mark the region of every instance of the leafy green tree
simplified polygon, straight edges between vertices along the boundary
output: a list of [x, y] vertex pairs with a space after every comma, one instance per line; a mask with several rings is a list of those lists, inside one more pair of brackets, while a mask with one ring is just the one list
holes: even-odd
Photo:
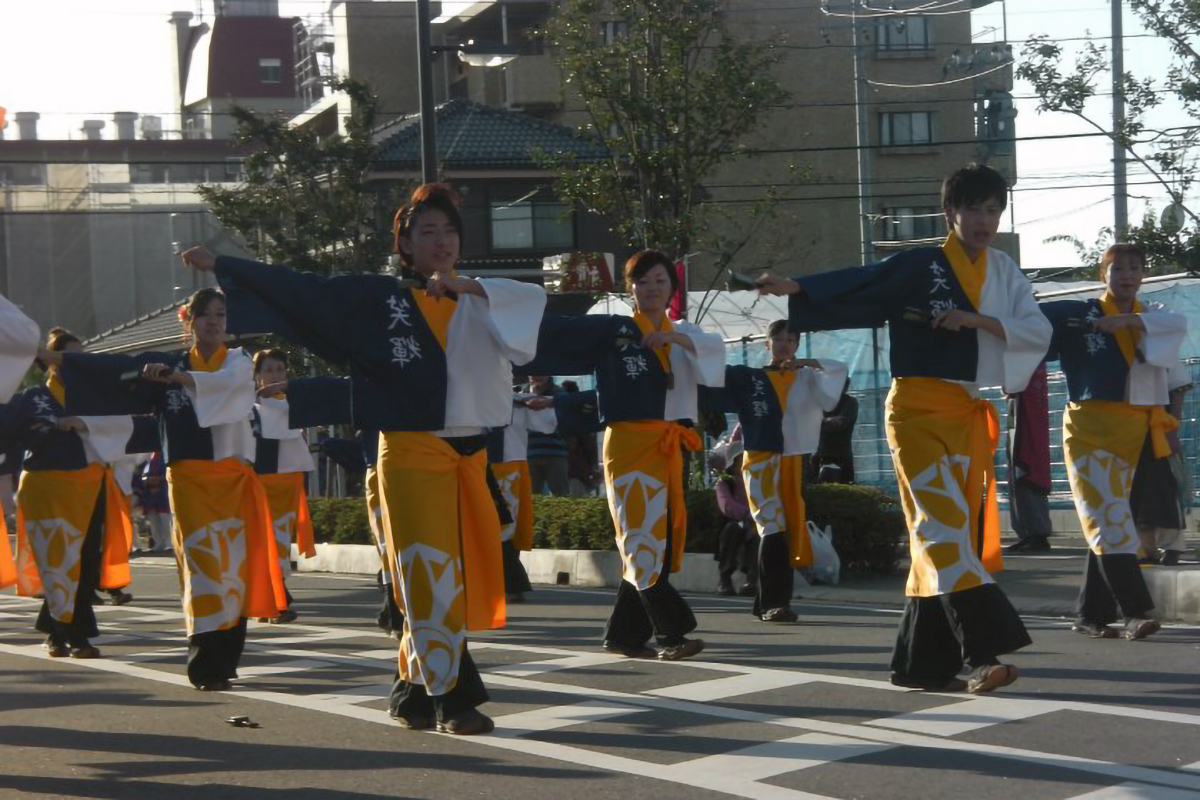
[[[1169, 48], [1175, 60], [1166, 75], [1141, 76], [1125, 71], [1118, 82], [1126, 107], [1125, 118], [1112, 130], [1107, 96], [1099, 105], [1090, 102], [1112, 87], [1109, 48], [1089, 41], [1074, 57], [1072, 64], [1064, 47], [1047, 35], [1034, 36], [1025, 42], [1017, 76], [1030, 82], [1038, 98], [1038, 111], [1070, 114], [1119, 144], [1131, 162], [1138, 164], [1165, 188], [1186, 219], [1181, 229], [1165, 228], [1150, 214], [1120, 234], [1120, 239], [1141, 245], [1148, 252], [1157, 272], [1196, 269], [1200, 230], [1200, 209], [1189, 207], [1185, 196], [1197, 178], [1196, 155], [1200, 125], [1187, 125], [1157, 130], [1149, 124], [1148, 114], [1172, 96], [1192, 120], [1200, 116], [1200, 0], [1129, 0], [1129, 5], [1146, 28]], [[1114, 230], [1101, 231], [1100, 242], [1113, 240]], [[1081, 256], [1093, 249], [1082, 245]]]
[[[581, 103], [589, 121], [581, 134], [597, 143], [608, 155], [602, 159], [587, 159], [557, 154], [542, 154], [542, 162], [556, 174], [555, 189], [562, 200], [607, 218], [614, 232], [632, 248], [654, 247], [680, 258], [704, 242], [710, 230], [704, 182], [730, 160], [753, 154], [743, 140], [754, 131], [770, 108], [789, 97], [774, 75], [782, 54], [775, 41], [740, 41], [729, 32], [720, 0], [562, 0], [542, 35], [556, 54], [564, 76], [566, 91]], [[706, 244], [731, 259], [741, 245], [726, 241], [713, 232]], [[751, 214], [757, 219], [769, 217], [771, 202]]]
[[376, 122], [377, 99], [364, 84], [351, 80], [335, 80], [330, 88], [350, 95], [353, 111], [346, 123], [346, 134], [324, 138], [310, 129], [291, 126], [285, 117], [259, 114], [239, 106], [230, 110], [238, 124], [234, 141], [254, 148], [244, 161], [244, 181], [233, 189], [215, 185], [200, 186], [199, 192], [222, 225], [240, 234], [253, 254], [263, 261], [285, 263], [300, 269], [330, 274], [341, 271], [377, 271], [385, 265], [391, 249], [389, 215], [396, 201], [393, 187], [367, 182], [376, 149], [370, 133]]

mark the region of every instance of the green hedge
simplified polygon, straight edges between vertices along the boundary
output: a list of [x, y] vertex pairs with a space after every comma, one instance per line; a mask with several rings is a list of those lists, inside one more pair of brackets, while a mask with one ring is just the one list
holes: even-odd
[[[835, 546], [841, 556], [843, 573], [890, 574], [896, 571], [906, 536], [902, 513], [894, 499], [880, 491], [869, 487], [823, 484], [808, 487], [806, 491], [809, 518], [821, 526], [832, 526]], [[535, 496], [534, 501], [534, 546], [539, 548], [615, 550], [613, 527], [606, 500], [598, 497], [561, 497]], [[365, 502], [360, 498], [309, 498], [317, 542], [373, 544], [367, 521]], [[688, 552], [714, 553], [721, 522], [714, 491], [687, 491], [689, 522]]]

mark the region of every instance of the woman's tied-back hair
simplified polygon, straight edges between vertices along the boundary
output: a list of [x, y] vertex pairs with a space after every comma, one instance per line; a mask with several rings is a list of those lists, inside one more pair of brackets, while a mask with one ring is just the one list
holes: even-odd
[[424, 211], [437, 209], [443, 212], [458, 233], [461, 247], [463, 239], [463, 223], [458, 207], [460, 201], [458, 196], [448, 184], [440, 183], [428, 183], [417, 187], [413, 192], [408, 203], [400, 208], [395, 215], [393, 226], [393, 248], [406, 266], [412, 266], [412, 256], [400, 247], [400, 239], [411, 239], [411, 232], [418, 218]]
[[1099, 279], [1105, 282], [1108, 269], [1120, 255], [1131, 255], [1137, 257], [1144, 271], [1147, 265], [1147, 258], [1144, 250], [1135, 244], [1127, 243], [1119, 243], [1110, 246], [1102, 256], [1099, 269]]
[[626, 263], [624, 271], [624, 278], [626, 290], [632, 295], [634, 283], [657, 265], [662, 265], [665, 269], [670, 281], [672, 293], [678, 290], [678, 277], [676, 273], [674, 261], [663, 252], [655, 250], [643, 250], [632, 255]]
[[276, 348], [267, 348], [258, 351], [253, 355], [254, 374], [258, 375], [261, 371], [263, 364], [269, 360], [275, 360], [287, 365], [287, 355], [282, 349]]
[[63, 352], [67, 346], [73, 343], [77, 343], [82, 344], [82, 340], [66, 329], [59, 327], [55, 327], [48, 331], [46, 349], [53, 352]]
[[215, 287], [207, 287], [196, 291], [180, 309], [179, 314], [180, 321], [184, 324], [185, 328], [198, 316], [206, 313], [210, 304], [215, 300], [220, 300], [223, 304], [225, 299], [223, 293]]

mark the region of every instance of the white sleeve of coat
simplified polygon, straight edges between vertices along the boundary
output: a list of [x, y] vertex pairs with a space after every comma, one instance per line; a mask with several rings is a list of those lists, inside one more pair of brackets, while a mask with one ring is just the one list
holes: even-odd
[[551, 434], [555, 432], [558, 424], [555, 410], [552, 406], [544, 409], [536, 409], [525, 408], [520, 410], [524, 412], [526, 419], [525, 424], [528, 431], [543, 434]]
[[263, 438], [279, 440], [286, 440], [300, 438], [304, 435], [302, 430], [289, 428], [289, 408], [286, 399], [272, 398], [262, 398], [255, 406], [259, 413], [261, 426], [260, 431]]
[[725, 345], [720, 335], [706, 332], [696, 325], [685, 321], [673, 323], [674, 332], [687, 336], [695, 348], [695, 354], [682, 347], [673, 347], [672, 351], [678, 350], [694, 372], [698, 384], [715, 388], [723, 387], [725, 379]]
[[40, 332], [37, 324], [5, 297], [0, 294], [0, 403], [7, 403], [20, 387], [21, 382], [33, 361], [40, 342]]
[[134, 430], [133, 417], [126, 415], [116, 415], [114, 416], [83, 416], [79, 417], [87, 426], [87, 431], [81, 434], [99, 462], [110, 465], [126, 458], [126, 448]]
[[[1034, 298], [1030, 282], [1011, 259], [1005, 254], [1004, 258], [1007, 280], [1008, 309], [997, 317], [1005, 333], [1005, 341], [1003, 347], [1003, 388], [1006, 393], [1013, 394], [1024, 390], [1033, 374], [1045, 358], [1052, 335], [1052, 326], [1043, 314]], [[987, 332], [979, 331], [979, 337], [990, 336]], [[999, 251], [989, 250], [989, 257]]]
[[1186, 316], [1168, 310], [1160, 304], [1147, 304], [1147, 309], [1139, 315], [1145, 327], [1145, 331], [1141, 339], [1140, 348], [1147, 364], [1170, 369], [1178, 363], [1180, 349], [1186, 336], [1188, 324]]
[[845, 363], [831, 359], [818, 359], [821, 369], [812, 371], [812, 390], [814, 394], [814, 398], [823, 411], [832, 411], [840, 401], [848, 374], [848, 367]]
[[241, 348], [230, 349], [222, 367], [215, 372], [189, 371], [195, 383], [195, 389], [186, 389], [192, 401], [199, 426], [206, 428], [224, 424], [230, 424], [245, 421], [249, 418], [256, 400], [256, 393], [253, 378], [253, 366], [250, 359]]
[[486, 304], [488, 328], [493, 338], [506, 358], [515, 364], [520, 365], [531, 361], [536, 354], [538, 335], [546, 304], [546, 294], [543, 288], [534, 284], [505, 279], [478, 279], [487, 296], [486, 300], [468, 295], [465, 299], [469, 302], [481, 302]]

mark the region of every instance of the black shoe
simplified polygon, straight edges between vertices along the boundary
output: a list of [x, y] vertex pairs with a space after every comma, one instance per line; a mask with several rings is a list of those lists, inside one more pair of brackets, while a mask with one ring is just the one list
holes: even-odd
[[1037, 536], [1029, 539], [1024, 552], [1049, 552], [1052, 548], [1047, 538], [1043, 536]]
[[525, 596], [523, 592], [506, 593], [506, 604], [519, 604], [525, 602]]
[[278, 616], [269, 619], [269, 624], [285, 624], [293, 622], [298, 618], [298, 614], [294, 609], [288, 608], [280, 612]]
[[760, 615], [760, 619], [765, 622], [776, 623], [789, 623], [798, 621], [798, 615], [793, 611], [784, 607], [770, 609]]
[[1143, 639], [1160, 630], [1161, 624], [1156, 620], [1140, 618], [1128, 619], [1124, 627], [1124, 637], [1131, 641]]
[[658, 657], [659, 653], [652, 648], [645, 645], [637, 646], [626, 646], [611, 642], [605, 641], [602, 646], [604, 651], [611, 654], [624, 656], [629, 658], [652, 659]]
[[895, 686], [929, 692], [947, 692], [954, 693], [967, 691], [968, 686], [967, 681], [956, 677], [944, 680], [931, 680], [911, 677], [903, 675], [892, 674], [890, 681]]
[[48, 636], [43, 645], [46, 650], [49, 657], [54, 658], [64, 658], [70, 655], [70, 648], [64, 643], [56, 639], [52, 636]]
[[744, 584], [738, 592], [738, 595], [746, 597], [754, 597], [757, 593], [757, 586], [754, 584]]
[[1148, 566], [1157, 565], [1161, 564], [1159, 556], [1155, 553], [1149, 553], [1138, 559], [1137, 563], [1141, 566]]
[[719, 583], [716, 590], [717, 595], [726, 597], [735, 595], [735, 592], [731, 584], [727, 583]]
[[233, 687], [228, 679], [219, 680], [197, 685], [195, 688], [200, 691], [206, 692], [228, 691]]
[[685, 640], [681, 644], [663, 647], [658, 653], [659, 660], [670, 661], [674, 661], [686, 659], [698, 654], [704, 649], [705, 644], [703, 640], [699, 639]]
[[79, 646], [71, 647], [69, 657], [76, 659], [94, 659], [101, 658], [101, 651], [90, 643], [86, 643]]
[[90, 599], [90, 605], [97, 606], [104, 605], [105, 601], [100, 595], [94, 593]]
[[115, 606], [125, 605], [133, 600], [134, 596], [130, 593], [118, 589], [110, 591], [110, 603]]
[[1079, 619], [1074, 622], [1071, 627], [1072, 631], [1089, 636], [1091, 638], [1108, 639], [1115, 638], [1119, 635], [1117, 631], [1111, 627], [1105, 624], [1090, 620]]
[[1018, 672], [1015, 666], [1000, 664], [994, 664], [981, 667], [974, 671], [967, 681], [967, 692], [973, 694], [979, 694], [988, 693], [996, 689], [1006, 687], [1016, 681], [1018, 677]]
[[469, 709], [458, 714], [445, 721], [438, 721], [436, 725], [438, 732], [456, 735], [476, 735], [489, 733], [493, 731], [495, 727], [493, 720], [476, 709]]
[[410, 730], [421, 731], [428, 730], [434, 727], [435, 722], [433, 718], [414, 714], [390, 713], [391, 718], [395, 720], [403, 727]]
[[1028, 550], [1031, 542], [1027, 539], [1020, 539], [1015, 542], [1004, 547], [1004, 551], [1012, 553], [1017, 552], [1024, 552]]
[[1161, 558], [1161, 566], [1178, 566], [1183, 552], [1176, 550], [1165, 550]]

